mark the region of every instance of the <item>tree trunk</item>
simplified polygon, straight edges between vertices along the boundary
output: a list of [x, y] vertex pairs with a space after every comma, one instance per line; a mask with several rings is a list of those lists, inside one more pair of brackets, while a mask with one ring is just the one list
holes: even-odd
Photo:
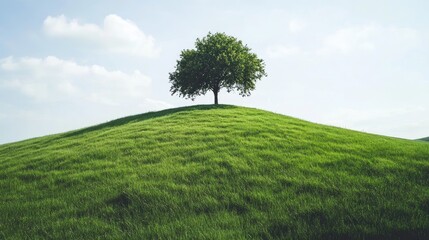
[[218, 91], [213, 91], [214, 95], [214, 104], [217, 105], [218, 103]]

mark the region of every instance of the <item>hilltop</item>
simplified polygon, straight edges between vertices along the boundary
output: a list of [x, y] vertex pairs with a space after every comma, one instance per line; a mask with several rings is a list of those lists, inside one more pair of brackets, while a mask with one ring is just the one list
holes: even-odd
[[429, 145], [424, 142], [403, 140], [321, 125], [261, 110], [225, 105], [207, 105], [172, 109], [128, 117], [84, 129], [8, 144], [0, 145], [0, 238], [11, 239], [144, 239], [211, 238], [215, 239], [348, 238], [429, 238]]

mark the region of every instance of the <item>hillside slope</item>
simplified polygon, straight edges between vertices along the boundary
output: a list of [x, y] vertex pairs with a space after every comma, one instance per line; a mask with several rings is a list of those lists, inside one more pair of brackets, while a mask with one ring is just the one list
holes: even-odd
[[85, 129], [0, 146], [0, 238], [13, 239], [96, 239], [202, 238], [227, 239], [262, 238], [266, 239], [291, 238], [424, 238], [429, 236], [429, 145], [424, 142], [401, 140], [320, 125], [256, 109], [222, 105], [218, 106], [194, 106], [132, 116]]
[[419, 140], [425, 141], [429, 141], [429, 137], [425, 138], [423, 138]]

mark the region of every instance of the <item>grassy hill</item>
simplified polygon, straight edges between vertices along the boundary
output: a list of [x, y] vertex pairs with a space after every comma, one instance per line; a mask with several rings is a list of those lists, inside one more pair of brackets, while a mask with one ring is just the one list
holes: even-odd
[[265, 239], [294, 238], [425, 238], [429, 237], [429, 145], [424, 142], [402, 140], [320, 125], [260, 110], [231, 106], [222, 105], [186, 107], [128, 117], [89, 128], [0, 146], [0, 239], [147, 239], [151, 238], [172, 239], [236, 239], [261, 238]]
[[429, 137], [425, 138], [423, 138], [419, 140], [425, 141], [429, 141]]

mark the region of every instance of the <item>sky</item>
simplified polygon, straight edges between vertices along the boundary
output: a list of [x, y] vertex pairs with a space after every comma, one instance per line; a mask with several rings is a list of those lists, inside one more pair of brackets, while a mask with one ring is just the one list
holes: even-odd
[[429, 137], [429, 14], [429, 1], [419, 0], [396, 1], [392, 0], [332, 1], [313, 0], [293, 1], [186, 0], [178, 1], [133, 1], [129, 0], [61, 1], [0, 0], [0, 144], [82, 128], [130, 115], [193, 104], [213, 104], [213, 94], [198, 97], [193, 101], [171, 95], [168, 74], [173, 71], [182, 49], [194, 48], [195, 39], [204, 37], [209, 32], [223, 32], [244, 41], [265, 63], [268, 76], [258, 81], [251, 96], [244, 98], [235, 93], [220, 92], [219, 102], [262, 109], [314, 122], [371, 133], [409, 139]]

